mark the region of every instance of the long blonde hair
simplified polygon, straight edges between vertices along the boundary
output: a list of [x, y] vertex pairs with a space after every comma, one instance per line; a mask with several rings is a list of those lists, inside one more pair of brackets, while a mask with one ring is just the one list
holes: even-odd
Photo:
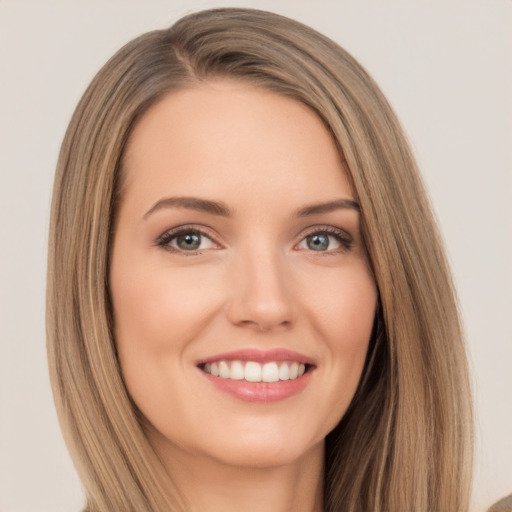
[[353, 58], [332, 41], [298, 22], [267, 12], [248, 9], [215, 9], [186, 16], [168, 29], [147, 33], [127, 44], [97, 74], [76, 109], [63, 142], [55, 180], [50, 231], [47, 303], [48, 352], [51, 380], [64, 436], [85, 488], [88, 512], [158, 512], [186, 509], [144, 436], [139, 416], [124, 386], [116, 354], [108, 285], [109, 251], [117, 204], [122, 190], [122, 153], [133, 127], [146, 110], [169, 92], [209, 78], [222, 76], [238, 79], [296, 99], [312, 108], [329, 128], [349, 171], [351, 182], [361, 208], [362, 230], [379, 294], [379, 306], [363, 377], [348, 412], [326, 440], [325, 511], [338, 511], [467, 511], [472, 467], [472, 417], [466, 358], [453, 286], [433, 216], [412, 155], [396, 117], [375, 83]]

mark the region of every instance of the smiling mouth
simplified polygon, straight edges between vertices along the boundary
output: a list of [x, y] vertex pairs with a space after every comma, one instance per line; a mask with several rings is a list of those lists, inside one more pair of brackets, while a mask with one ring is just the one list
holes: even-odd
[[273, 361], [261, 363], [255, 361], [223, 360], [205, 363], [199, 365], [199, 369], [212, 376], [222, 379], [255, 383], [261, 382], [266, 383], [270, 383], [282, 381], [296, 380], [312, 369], [313, 365], [294, 361]]

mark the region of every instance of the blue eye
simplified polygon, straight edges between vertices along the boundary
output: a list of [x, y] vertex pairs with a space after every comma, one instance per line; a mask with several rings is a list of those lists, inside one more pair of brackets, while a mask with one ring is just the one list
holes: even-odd
[[310, 235], [306, 237], [306, 244], [309, 249], [316, 251], [323, 251], [328, 250], [330, 243], [330, 237], [323, 233], [316, 234]]
[[215, 243], [205, 234], [197, 230], [188, 229], [175, 232], [166, 233], [157, 241], [158, 245], [166, 249], [178, 252], [195, 252], [216, 247]]
[[201, 235], [197, 233], [185, 233], [187, 234], [178, 235], [175, 239], [177, 247], [183, 250], [197, 250], [201, 245]]
[[348, 236], [337, 230], [333, 231], [321, 230], [309, 234], [298, 244], [297, 248], [319, 252], [324, 252], [351, 249], [352, 241]]

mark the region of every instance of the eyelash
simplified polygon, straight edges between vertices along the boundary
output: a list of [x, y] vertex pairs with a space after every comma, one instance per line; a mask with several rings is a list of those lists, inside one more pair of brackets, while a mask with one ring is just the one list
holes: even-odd
[[[213, 244], [218, 245], [213, 234], [201, 227], [201, 228], [192, 225], [183, 226], [167, 231], [157, 238], [156, 245], [170, 252], [186, 256], [201, 255], [203, 250], [188, 251], [177, 248], [170, 245], [173, 240], [177, 239], [180, 235], [191, 234], [196, 234], [202, 237], [208, 238]], [[326, 234], [333, 237], [339, 242], [341, 247], [334, 249], [323, 251], [317, 251], [309, 250], [313, 253], [316, 252], [323, 256], [337, 254], [341, 252], [347, 252], [351, 250], [353, 246], [353, 240], [345, 231], [331, 226], [316, 226], [302, 234], [300, 241], [294, 247], [301, 243], [309, 236], [320, 234]]]
[[180, 235], [191, 234], [196, 234], [202, 237], [205, 237], [212, 241], [215, 245], [220, 245], [215, 242], [215, 237], [207, 230], [203, 227], [200, 228], [193, 225], [187, 225], [185, 226], [181, 226], [165, 232], [156, 240], [156, 245], [170, 252], [188, 256], [198, 255], [202, 253], [202, 250], [190, 251], [181, 250], [170, 245], [173, 240], [177, 239]]
[[[315, 226], [312, 230], [303, 235], [299, 243], [300, 243], [308, 237], [317, 234], [326, 234], [335, 238], [339, 242], [341, 247], [324, 251], [317, 251], [318, 255], [325, 256], [331, 255], [338, 254], [342, 252], [347, 252], [351, 250], [353, 246], [353, 240], [351, 236], [347, 233], [341, 229], [330, 226]], [[316, 251], [311, 250], [312, 253]]]

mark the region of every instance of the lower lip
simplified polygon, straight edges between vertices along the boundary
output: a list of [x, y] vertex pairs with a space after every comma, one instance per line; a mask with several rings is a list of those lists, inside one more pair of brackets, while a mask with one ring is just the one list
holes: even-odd
[[300, 377], [292, 380], [274, 382], [270, 383], [262, 382], [250, 382], [243, 380], [234, 380], [215, 377], [200, 370], [205, 377], [218, 389], [239, 399], [248, 402], [268, 403], [275, 402], [294, 396], [304, 389], [310, 381], [312, 371], [308, 371]]

